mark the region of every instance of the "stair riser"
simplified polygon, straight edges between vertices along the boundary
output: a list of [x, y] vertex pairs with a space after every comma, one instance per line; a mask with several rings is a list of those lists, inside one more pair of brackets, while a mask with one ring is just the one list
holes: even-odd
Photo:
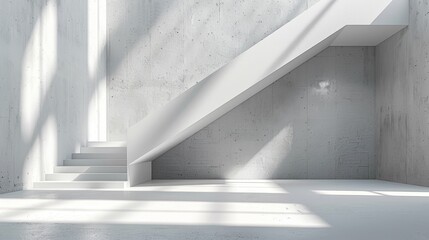
[[54, 168], [54, 173], [127, 173], [127, 169], [126, 166], [60, 166]]
[[81, 147], [81, 153], [72, 153], [72, 159], [67, 159], [63, 161], [63, 166], [58, 166], [54, 168], [54, 173], [45, 175], [45, 181], [34, 182], [33, 187], [36, 189], [118, 189], [124, 189], [127, 184], [127, 150], [125, 142], [89, 142], [87, 147]]
[[125, 147], [127, 146], [126, 142], [88, 142], [87, 145], [87, 147]]
[[108, 181], [100, 182], [63, 182], [45, 181], [43, 182], [35, 182], [33, 185], [34, 188], [41, 189], [122, 189], [126, 186], [124, 182], [110, 182]]
[[125, 153], [73, 153], [72, 155], [72, 159], [125, 159], [127, 158], [127, 154]]
[[64, 160], [64, 166], [126, 166], [127, 163], [125, 159], [121, 160], [113, 159], [73, 159], [69, 160]]
[[62, 173], [64, 174], [46, 174], [45, 179], [47, 181], [126, 181], [127, 179], [127, 175], [125, 174], [104, 174], [100, 173], [92, 174], [67, 174]]
[[126, 154], [127, 150], [125, 147], [82, 147], [81, 149], [81, 153], [107, 153], [107, 154], [111, 153]]

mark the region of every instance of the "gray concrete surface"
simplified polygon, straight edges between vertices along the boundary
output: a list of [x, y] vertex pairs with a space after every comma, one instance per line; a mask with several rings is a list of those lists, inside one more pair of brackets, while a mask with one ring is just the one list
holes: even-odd
[[375, 180], [249, 180], [234, 181], [212, 180], [169, 180], [153, 182], [127, 191], [87, 191], [81, 190], [59, 191], [24, 191], [0, 195], [0, 239], [11, 240], [15, 239], [26, 240], [73, 240], [77, 239], [94, 240], [102, 239], [117, 240], [177, 239], [208, 240], [282, 240], [286, 239], [301, 240], [327, 239], [336, 240], [388, 239], [393, 240], [424, 240], [429, 238], [429, 230], [427, 223], [429, 212], [429, 188]]
[[[88, 139], [89, 104], [96, 89], [97, 75], [104, 76], [97, 70], [102, 70], [105, 59], [91, 68], [88, 66], [92, 55], [97, 56], [98, 52], [90, 53], [94, 38], [88, 37], [89, 22], [95, 20], [87, 16], [98, 16], [88, 14], [90, 4], [86, 1], [44, 0], [42, 1], [2, 1], [0, 9], [0, 153], [0, 193], [18, 190], [29, 187], [31, 183], [42, 179], [44, 174], [52, 171], [54, 166], [59, 164], [83, 143]], [[97, 35], [97, 28], [91, 30]], [[95, 72], [92, 76], [91, 69]]]
[[395, 35], [378, 46], [376, 50], [376, 89], [377, 127], [377, 178], [405, 183], [429, 186], [429, 100], [429, 20], [428, 16], [429, 8], [429, 0], [420, 1], [410, 0], [410, 24], [408, 28]]
[[110, 0], [107, 5], [108, 47], [108, 140], [125, 140], [127, 128], [140, 120], [152, 111], [162, 106], [183, 92], [286, 23], [317, 1], [313, 0], [289, 0], [249, 1], [233, 0], [229, 1], [191, 0], [170, 0], [162, 1], [140, 0]]
[[[317, 0], [243, 1], [191, 1], [109, 0], [107, 6], [108, 41], [106, 46], [99, 42], [92, 42], [89, 29], [94, 26], [90, 4], [86, 1], [45, 0], [41, 1], [5, 1], [0, 9], [0, 131], [0, 192], [20, 190], [33, 181], [39, 180], [86, 141], [94, 124], [89, 124], [93, 109], [89, 106], [95, 95], [102, 96], [98, 91], [103, 75], [104, 54], [108, 54], [108, 136], [110, 140], [124, 140], [126, 128], [175, 97], [306, 9]], [[429, 135], [428, 129], [429, 109], [428, 61], [429, 43], [428, 0], [411, 0], [410, 26], [376, 48], [376, 63], [377, 81], [374, 87], [374, 48], [330, 48], [235, 109], [154, 162], [154, 178], [371, 178], [375, 176], [374, 155], [377, 149], [377, 178], [429, 186]], [[99, 51], [93, 51], [94, 43]]]
[[153, 179], [208, 178], [359, 178], [375, 178], [375, 132], [374, 47], [331, 47], [268, 87], [153, 162]]
[[[374, 130], [375, 126], [373, 69], [374, 53], [372, 48], [331, 48], [226, 115], [154, 162], [153, 168], [154, 178], [371, 178], [375, 177], [374, 162]], [[266, 1], [262, 4], [256, 1], [109, 1], [107, 6], [108, 46], [108, 140], [125, 140], [126, 129], [154, 110], [163, 105], [299, 14], [316, 1]]]

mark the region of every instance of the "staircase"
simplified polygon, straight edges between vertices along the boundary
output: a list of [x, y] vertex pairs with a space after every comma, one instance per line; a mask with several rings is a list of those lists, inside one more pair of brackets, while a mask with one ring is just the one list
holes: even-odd
[[225, 114], [280, 78], [330, 46], [376, 46], [408, 25], [409, 0], [320, 0], [310, 8], [241, 54], [224, 66], [211, 74], [161, 108], [153, 112], [136, 124], [128, 129], [127, 148], [124, 143], [89, 143], [87, 147], [82, 147], [81, 153], [72, 154], [72, 159], [64, 160], [64, 166], [56, 167], [53, 174], [46, 174], [45, 181], [33, 183], [35, 188], [124, 188], [124, 186], [134, 186], [151, 180], [151, 163], [163, 154]]
[[35, 182], [33, 187], [36, 189], [124, 189], [127, 179], [127, 148], [125, 142], [88, 142], [87, 147], [81, 147], [80, 153], [73, 153], [71, 159], [67, 159], [63, 161], [63, 166], [58, 166], [54, 168], [54, 173], [45, 175], [45, 181]]
[[407, 26], [409, 10], [408, 0], [321, 0], [310, 8], [249, 49], [238, 56], [233, 60], [204, 79], [161, 108], [151, 113], [135, 125], [128, 129], [127, 148], [129, 185], [134, 186], [151, 180], [151, 162], [169, 150], [208, 125], [303, 63], [330, 46], [375, 46]]

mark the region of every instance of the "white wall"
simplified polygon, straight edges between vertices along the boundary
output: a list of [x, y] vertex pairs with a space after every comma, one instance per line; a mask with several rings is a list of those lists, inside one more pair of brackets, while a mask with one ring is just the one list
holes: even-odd
[[0, 14], [0, 83], [0, 132], [2, 136], [0, 140], [0, 192], [14, 191], [30, 187], [32, 181], [43, 180], [44, 173], [52, 172], [55, 165], [61, 165], [63, 160], [89, 139], [106, 139], [106, 130], [93, 126], [106, 125], [105, 68], [105, 12], [102, 11], [103, 1], [92, 1], [44, 0], [42, 1], [5, 1], [1, 3]]
[[377, 178], [405, 183], [429, 186], [429, 52], [429, 0], [410, 0], [410, 23], [408, 28], [395, 35], [378, 46], [376, 50], [376, 68], [377, 124]]

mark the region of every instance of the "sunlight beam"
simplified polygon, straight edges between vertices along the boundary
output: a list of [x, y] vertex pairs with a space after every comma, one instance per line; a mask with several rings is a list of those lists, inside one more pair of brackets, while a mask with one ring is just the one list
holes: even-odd
[[[274, 175], [275, 171], [279, 165], [290, 153], [293, 142], [293, 137], [294, 135], [293, 128], [290, 124], [285, 126], [281, 131], [268, 142], [249, 160], [245, 159], [247, 161], [244, 166], [240, 166], [233, 170], [229, 173], [227, 175], [228, 178], [234, 178], [242, 179], [249, 178], [268, 178]], [[272, 148], [280, 149], [275, 153], [283, 158], [272, 158]]]
[[325, 195], [342, 196], [383, 196], [374, 192], [368, 191], [348, 191], [330, 190], [313, 190], [313, 192], [314, 192], [321, 195]]
[[106, 45], [106, 0], [97, 0], [95, 1], [88, 1], [88, 14], [87, 51], [88, 66], [89, 80], [88, 87], [91, 91], [87, 91], [86, 97], [88, 102], [88, 141], [107, 141], [107, 99], [106, 66], [106, 55], [104, 48]]
[[[241, 226], [270, 227], [325, 228], [330, 226], [318, 216], [309, 211], [304, 205], [292, 203], [277, 203], [227, 202], [177, 201], [145, 201], [143, 205], [141, 201], [117, 200], [82, 200], [40, 199], [10, 199], [0, 199], [0, 222], [20, 222], [47, 223], [77, 223], [110, 224], [186, 225], [199, 226], [215, 225], [220, 226]], [[106, 218], [106, 214], [112, 217]]]

